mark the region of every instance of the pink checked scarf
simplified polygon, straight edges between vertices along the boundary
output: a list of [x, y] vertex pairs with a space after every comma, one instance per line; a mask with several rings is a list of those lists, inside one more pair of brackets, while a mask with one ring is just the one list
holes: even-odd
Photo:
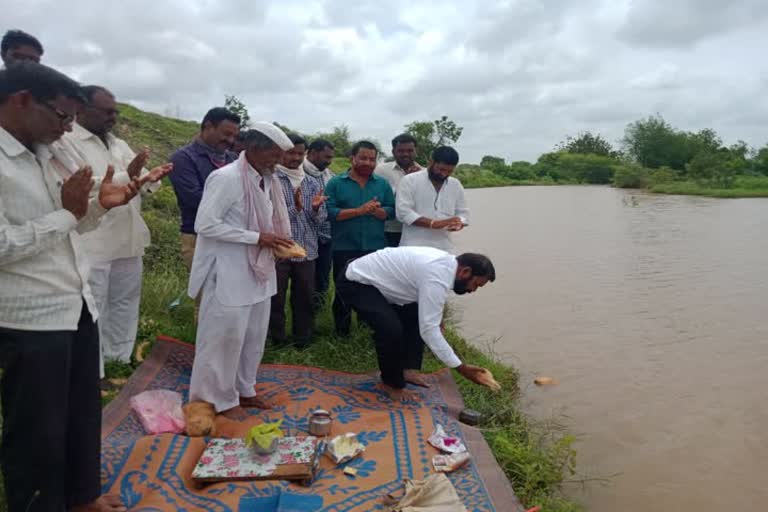
[[[245, 211], [247, 222], [247, 229], [261, 233], [270, 233], [287, 238], [291, 238], [291, 227], [282, 187], [276, 175], [264, 176], [264, 180], [271, 180], [270, 197], [249, 177], [249, 173], [255, 172], [248, 163], [244, 151], [239, 156], [242, 181], [244, 193]], [[258, 245], [249, 245], [247, 250], [250, 267], [256, 277], [260, 281], [266, 281], [275, 268], [274, 257], [272, 250]], [[270, 217], [268, 203], [271, 199], [273, 215]]]

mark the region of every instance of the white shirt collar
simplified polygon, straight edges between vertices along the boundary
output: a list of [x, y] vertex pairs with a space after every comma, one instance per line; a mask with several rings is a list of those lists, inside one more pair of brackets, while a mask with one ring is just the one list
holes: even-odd
[[13, 158], [17, 157], [26, 152], [32, 153], [9, 132], [0, 126], [0, 148], [8, 157]]

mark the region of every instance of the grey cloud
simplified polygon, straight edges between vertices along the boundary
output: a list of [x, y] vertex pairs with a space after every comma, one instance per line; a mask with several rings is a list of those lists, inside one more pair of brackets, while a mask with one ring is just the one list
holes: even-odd
[[385, 143], [411, 121], [435, 119], [444, 114], [466, 128], [457, 148], [465, 161], [478, 161], [485, 153], [532, 160], [568, 135], [589, 128], [615, 141], [628, 122], [659, 111], [672, 123], [685, 129], [716, 128], [728, 142], [740, 138], [763, 145], [768, 106], [763, 98], [768, 68], [762, 57], [768, 24], [762, 0], [743, 0], [732, 5], [717, 1], [587, 0], [580, 2], [513, 0], [490, 4], [476, 0], [393, 2], [329, 0], [313, 2], [291, 0], [211, 2], [133, 0], [105, 5], [94, 1], [11, 0], [4, 12], [5, 28], [21, 28], [38, 36], [46, 47], [45, 61], [85, 82], [106, 85], [121, 99], [153, 111], [198, 120], [209, 107], [222, 104], [224, 94], [235, 94], [245, 102], [253, 119], [275, 120], [305, 132], [326, 131], [339, 124], [348, 124], [354, 137], [371, 136]]
[[732, 2], [719, 0], [647, 0], [643, 2], [631, 2], [625, 21], [618, 32], [619, 38], [633, 45], [649, 47], [689, 47], [705, 39], [720, 35], [740, 28], [758, 23], [768, 17], [768, 4], [763, 0], [741, 0]]

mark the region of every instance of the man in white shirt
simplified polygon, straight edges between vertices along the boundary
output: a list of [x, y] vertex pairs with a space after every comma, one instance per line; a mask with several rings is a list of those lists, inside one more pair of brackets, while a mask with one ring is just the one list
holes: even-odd
[[48, 147], [70, 127], [82, 101], [78, 84], [55, 70], [33, 62], [23, 62], [0, 71], [0, 366], [3, 372], [0, 388], [3, 420], [0, 458], [9, 511], [125, 511], [117, 497], [101, 497], [100, 460], [101, 408], [99, 389], [99, 342], [95, 321], [98, 315], [87, 281], [88, 265], [78, 234], [92, 228], [106, 210], [128, 203], [142, 184], [141, 179], [121, 186], [112, 182], [112, 170], [101, 181], [97, 197], [91, 198], [92, 173], [89, 168], [80, 169], [65, 180], [56, 168], [70, 168], [75, 163], [62, 152]]
[[383, 249], [349, 262], [336, 283], [338, 293], [347, 306], [356, 311], [360, 319], [372, 329], [384, 389], [395, 401], [415, 398], [415, 394], [404, 389], [406, 382], [425, 385], [418, 375], [425, 343], [439, 360], [471, 381], [481, 384], [482, 368], [462, 363], [446, 340], [440, 329], [446, 299], [450, 291], [460, 294], [471, 293], [495, 279], [495, 269], [488, 257], [468, 252], [457, 257], [437, 249], [422, 247], [400, 247]]
[[442, 146], [434, 150], [427, 170], [410, 174], [401, 180], [397, 190], [396, 207], [397, 218], [403, 223], [403, 234], [400, 246], [421, 246], [434, 247], [450, 252], [455, 251], [451, 236], [451, 232], [459, 231], [469, 224], [469, 210], [467, 206], [463, 187], [459, 181], [451, 176], [459, 160], [459, 155], [452, 147]]
[[257, 372], [263, 353], [268, 328], [271, 298], [276, 292], [275, 261], [272, 250], [278, 246], [291, 246], [291, 228], [281, 184], [274, 171], [285, 150], [292, 148], [293, 144], [284, 132], [270, 123], [255, 123], [245, 136], [245, 149], [235, 161], [222, 167], [207, 178], [194, 226], [197, 237], [188, 290], [190, 297], [196, 297], [202, 291], [194, 360], [190, 385], [190, 400], [203, 400], [214, 405], [216, 412], [237, 420], [245, 418], [243, 407], [269, 408], [271, 403], [256, 394], [255, 387]]
[[[390, 162], [384, 162], [378, 165], [374, 172], [388, 181], [395, 196], [401, 179], [408, 174], [422, 170], [422, 168], [415, 160], [417, 148], [417, 141], [411, 134], [403, 133], [392, 139], [392, 152], [394, 160]], [[385, 222], [385, 234], [389, 247], [399, 247], [402, 234], [402, 223], [396, 219], [392, 219]]]
[[[102, 377], [104, 360], [115, 360], [129, 364], [136, 339], [138, 325], [142, 275], [142, 259], [145, 249], [150, 243], [150, 232], [141, 215], [141, 197], [137, 195], [129, 204], [113, 209], [102, 218], [98, 228], [83, 236], [83, 244], [92, 266], [89, 283], [99, 310], [99, 330], [102, 353]], [[84, 164], [92, 168], [98, 180], [110, 165], [116, 170], [115, 180], [121, 183], [140, 176], [149, 156], [147, 149], [136, 155], [125, 141], [112, 134], [118, 115], [117, 104], [112, 93], [101, 86], [87, 86], [82, 88], [86, 103], [78, 116], [72, 132], [65, 134], [61, 142], [62, 146], [78, 155]], [[152, 170], [154, 182], [144, 185], [142, 192], [151, 193], [159, 189], [161, 176], [171, 171], [171, 163]]]

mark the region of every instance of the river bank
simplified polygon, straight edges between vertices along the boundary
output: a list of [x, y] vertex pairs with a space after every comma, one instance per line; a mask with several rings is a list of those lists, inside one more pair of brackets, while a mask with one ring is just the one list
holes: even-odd
[[[465, 405], [483, 414], [482, 430], [498, 462], [510, 480], [519, 499], [527, 506], [542, 505], [549, 511], [575, 511], [581, 508], [561, 496], [560, 487], [575, 471], [575, 453], [572, 448], [573, 437], [556, 430], [537, 425], [518, 408], [519, 397], [518, 372], [511, 366], [503, 364], [491, 355], [470, 344], [455, 327], [448, 327], [447, 336], [461, 358], [467, 362], [490, 368], [503, 387], [503, 392], [495, 393], [472, 384], [455, 374]], [[158, 334], [163, 334], [191, 342], [195, 339], [192, 302], [185, 295], [187, 273], [181, 262], [175, 197], [169, 185], [145, 201], [143, 212], [152, 233], [153, 244], [146, 253], [138, 340], [145, 355]], [[369, 331], [361, 326], [354, 328], [349, 339], [334, 338], [332, 317], [329, 305], [319, 314], [314, 343], [305, 350], [284, 347], [276, 349], [268, 344], [264, 362], [303, 365], [357, 372], [369, 371], [376, 366], [376, 357]], [[107, 368], [108, 377], [119, 378], [129, 376], [134, 367], [110, 363]], [[441, 365], [430, 355], [425, 360], [425, 371], [437, 370]], [[116, 396], [116, 390], [105, 397], [105, 402]]]

